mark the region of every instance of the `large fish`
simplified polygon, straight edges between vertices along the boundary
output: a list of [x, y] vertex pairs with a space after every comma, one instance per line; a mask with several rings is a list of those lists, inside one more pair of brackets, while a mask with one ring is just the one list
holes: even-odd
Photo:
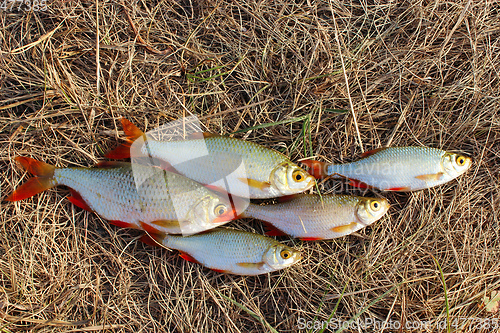
[[413, 191], [433, 187], [450, 181], [464, 173], [470, 168], [472, 161], [469, 157], [435, 148], [423, 147], [390, 147], [376, 149], [363, 154], [360, 160], [345, 164], [329, 164], [312, 160], [302, 161], [311, 168], [309, 172], [317, 178], [321, 178], [329, 176], [338, 177], [345, 177], [351, 180], [351, 185], [363, 188], [372, 187], [387, 191]]
[[88, 168], [72, 167], [60, 168], [26, 157], [17, 157], [16, 160], [27, 170], [35, 176], [15, 190], [6, 200], [11, 201], [21, 200], [58, 185], [65, 185], [71, 188], [72, 195], [69, 200], [81, 208], [95, 212], [115, 225], [141, 229], [141, 222], [150, 225], [166, 233], [192, 234], [216, 227], [235, 218], [237, 208], [231, 204], [231, 200], [211, 191], [203, 186], [178, 174], [168, 172], [159, 168], [122, 162], [103, 162], [102, 167]]
[[198, 263], [206, 267], [218, 272], [240, 275], [258, 275], [282, 269], [294, 264], [301, 259], [301, 253], [271, 238], [248, 232], [230, 229], [218, 228], [199, 234], [186, 237], [159, 234], [153, 228], [152, 233], [143, 237], [143, 241], [152, 245], [161, 245], [168, 248], [177, 250], [181, 252], [181, 257], [189, 261]]
[[250, 217], [265, 221], [272, 229], [265, 234], [272, 236], [277, 236], [285, 234], [304, 240], [332, 239], [350, 234], [380, 219], [388, 211], [389, 205], [387, 199], [369, 198], [345, 195], [324, 195], [320, 196], [315, 194], [297, 194], [290, 199], [274, 204], [260, 205], [250, 204], [240, 217]]
[[134, 125], [127, 120], [122, 118], [122, 123], [128, 142], [105, 155], [110, 158], [124, 158], [145, 156], [167, 162], [176, 170], [187, 177], [196, 181], [222, 190], [243, 198], [270, 198], [300, 193], [312, 187], [315, 182], [314, 178], [284, 155], [276, 151], [251, 142], [233, 138], [215, 135], [205, 134], [203, 138], [175, 141], [159, 141], [147, 136]]

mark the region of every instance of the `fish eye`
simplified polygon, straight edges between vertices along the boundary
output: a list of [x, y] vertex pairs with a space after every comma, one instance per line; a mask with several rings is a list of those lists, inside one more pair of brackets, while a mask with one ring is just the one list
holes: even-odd
[[226, 214], [227, 208], [225, 205], [221, 204], [220, 204], [215, 207], [214, 212], [216, 216], [220, 216], [224, 214], [225, 212]]
[[294, 181], [299, 182], [303, 181], [305, 178], [305, 177], [304, 173], [300, 170], [297, 170], [293, 172], [292, 175]]
[[284, 259], [289, 259], [291, 256], [292, 255], [290, 251], [286, 249], [285, 249], [280, 252], [280, 255], [283, 260]]
[[466, 159], [464, 156], [457, 156], [456, 161], [456, 162], [459, 166], [463, 166], [465, 165]]
[[375, 211], [376, 211], [380, 210], [381, 206], [380, 202], [378, 201], [372, 201], [370, 204], [371, 209]]

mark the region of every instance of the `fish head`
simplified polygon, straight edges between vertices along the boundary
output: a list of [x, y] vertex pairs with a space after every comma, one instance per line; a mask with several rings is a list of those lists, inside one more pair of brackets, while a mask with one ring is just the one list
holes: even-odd
[[389, 209], [390, 205], [386, 199], [382, 198], [360, 198], [357, 207], [356, 211], [356, 215], [360, 223], [366, 226], [380, 219]]
[[278, 190], [281, 195], [289, 195], [302, 192], [314, 186], [315, 182], [315, 178], [307, 172], [298, 166], [290, 162], [286, 162], [281, 164], [274, 169], [271, 174], [270, 180], [271, 186]]
[[208, 194], [193, 204], [187, 214], [185, 220], [189, 222], [181, 225], [182, 233], [185, 234], [191, 234], [211, 229], [217, 227], [237, 218], [237, 209], [231, 201], [213, 194]]
[[454, 178], [466, 172], [470, 168], [472, 163], [472, 159], [468, 157], [459, 154], [446, 152], [442, 157], [441, 161], [441, 165], [444, 170], [450, 177]]
[[264, 255], [263, 262], [274, 270], [278, 270], [292, 265], [299, 261], [302, 257], [300, 252], [280, 243], [270, 246]]

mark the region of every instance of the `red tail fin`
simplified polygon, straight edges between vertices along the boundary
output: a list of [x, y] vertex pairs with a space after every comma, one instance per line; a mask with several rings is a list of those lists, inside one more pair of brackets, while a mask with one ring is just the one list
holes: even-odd
[[140, 129], [131, 122], [125, 118], [121, 118], [121, 121], [123, 129], [127, 137], [127, 141], [132, 142], [144, 134]]
[[151, 246], [162, 247], [162, 242], [165, 237], [165, 235], [161, 236], [156, 234], [145, 234], [139, 239], [143, 242]]
[[15, 157], [16, 161], [20, 163], [27, 171], [36, 176], [36, 177], [30, 179], [18, 188], [10, 195], [5, 199], [8, 201], [17, 201], [25, 199], [35, 195], [56, 185], [56, 184], [53, 178], [55, 167], [51, 165], [33, 159], [28, 157]]
[[130, 152], [131, 144], [138, 138], [145, 134], [136, 126], [128, 120], [122, 117], [121, 119], [122, 126], [125, 133], [127, 142], [120, 145], [116, 148], [105, 155], [105, 157], [115, 159], [121, 159], [130, 158]]
[[309, 168], [308, 172], [317, 179], [319, 179], [323, 178], [327, 176], [326, 171], [326, 167], [327, 163], [313, 160], [304, 160], [300, 162], [302, 163], [309, 167]]

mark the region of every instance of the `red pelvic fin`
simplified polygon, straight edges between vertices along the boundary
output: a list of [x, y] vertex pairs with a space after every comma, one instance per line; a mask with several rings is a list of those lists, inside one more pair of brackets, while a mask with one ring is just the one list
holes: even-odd
[[298, 239], [301, 239], [299, 240], [306, 241], [314, 241], [321, 240], [324, 238], [316, 237], [303, 237]]
[[368, 151], [365, 152], [360, 155], [361, 158], [364, 158], [375, 154], [388, 148], [386, 147], [380, 147], [382, 148], [378, 148]]
[[109, 222], [110, 224], [118, 227], [127, 228], [139, 229], [137, 226], [131, 223], [118, 220], [110, 220]]
[[367, 184], [357, 180], [350, 180], [349, 185], [351, 185], [351, 186], [363, 189], [367, 189], [370, 187]]
[[188, 254], [184, 252], [180, 252], [180, 257], [190, 262], [197, 263], [199, 263], [195, 258]]
[[105, 154], [106, 159], [107, 158], [114, 159], [125, 159], [130, 158], [131, 154], [130, 153], [131, 145], [132, 144], [127, 142], [120, 145], [116, 148], [112, 150]]
[[265, 235], [270, 236], [286, 236], [287, 234], [282, 231], [278, 229], [273, 225], [268, 222], [263, 222], [265, 226], [266, 232], [265, 230]]
[[147, 223], [141, 221], [140, 224], [143, 230], [144, 230], [151, 235], [156, 235], [160, 237], [164, 237], [165, 235], [165, 233], [159, 230]]
[[93, 211], [88, 205], [78, 192], [70, 188], [71, 196], [68, 197], [68, 200], [75, 205], [80, 208], [86, 210], [90, 212], [94, 212]]
[[386, 191], [410, 191], [410, 188], [408, 187], [393, 187], [395, 188], [386, 189]]
[[17, 201], [25, 199], [55, 186], [56, 184], [53, 180], [53, 178], [55, 167], [51, 165], [33, 159], [28, 157], [22, 157], [20, 156], [15, 158], [26, 170], [37, 177], [32, 178], [30, 179], [19, 187], [4, 200], [11, 201]]
[[309, 167], [309, 168], [308, 172], [317, 179], [319, 179], [323, 178], [327, 176], [326, 171], [326, 169], [327, 163], [313, 160], [304, 160], [300, 162]]
[[228, 272], [228, 271], [221, 269], [210, 268], [212, 271], [220, 273], [227, 274]]

